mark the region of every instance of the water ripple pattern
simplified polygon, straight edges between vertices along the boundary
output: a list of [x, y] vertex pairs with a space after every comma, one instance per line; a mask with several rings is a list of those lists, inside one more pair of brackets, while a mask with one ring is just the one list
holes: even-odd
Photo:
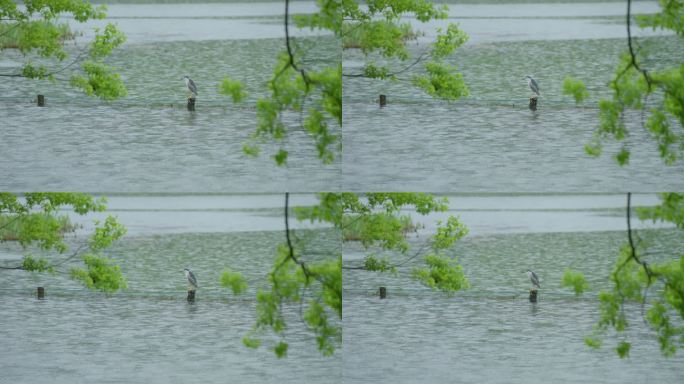
[[[613, 348], [617, 340], [609, 337], [601, 350], [593, 350], [585, 345], [583, 340], [598, 320], [598, 291], [609, 288], [607, 277], [621, 245], [627, 241], [624, 229], [618, 230], [605, 216], [624, 219], [624, 214], [616, 211], [621, 199], [609, 196], [507, 196], [491, 197], [457, 197], [453, 199], [454, 215], [464, 211], [463, 221], [480, 229], [458, 242], [450, 252], [459, 259], [472, 287], [451, 297], [431, 290], [410, 279], [410, 269], [421, 264], [419, 259], [399, 268], [397, 275], [351, 270], [344, 270], [344, 351], [343, 374], [345, 383], [541, 383], [556, 382], [569, 383], [680, 382], [684, 357], [662, 358], [654, 333], [646, 328], [640, 316], [640, 304], [632, 305], [628, 311], [630, 326], [627, 336], [633, 344], [629, 361], [620, 359]], [[649, 244], [652, 256], [659, 259], [684, 253], [684, 241], [679, 230], [644, 228], [637, 222], [639, 238]], [[578, 298], [570, 289], [561, 286], [563, 272], [568, 267], [584, 273], [591, 289]], [[529, 281], [525, 272], [529, 267], [542, 279], [538, 304], [528, 302]], [[344, 265], [357, 266], [365, 253], [356, 243], [344, 243]], [[508, 217], [506, 224], [513, 225], [516, 217], [525, 214], [536, 216], [535, 225], [521, 228], [499, 227], [502, 217]], [[387, 299], [380, 300], [377, 293], [380, 286], [387, 287]], [[575, 230], [568, 230], [564, 221], [574, 222]], [[648, 203], [653, 197], [641, 196], [639, 200]], [[472, 211], [491, 215], [465, 215]], [[413, 239], [418, 246], [425, 239]]]
[[[461, 25], [473, 38], [449, 60], [462, 72], [471, 93], [470, 97], [450, 103], [433, 100], [409, 84], [419, 65], [398, 76], [400, 81], [375, 81], [353, 77], [343, 77], [344, 87], [344, 146], [343, 185], [350, 190], [398, 191], [402, 190], [483, 192], [504, 191], [530, 192], [607, 191], [635, 190], [642, 191], [681, 190], [684, 186], [684, 163], [666, 167], [660, 159], [657, 143], [650, 139], [650, 133], [641, 128], [641, 112], [629, 111], [625, 120], [631, 134], [625, 142], [632, 150], [630, 165], [620, 168], [611, 157], [619, 151], [619, 144], [608, 142], [604, 149], [604, 155], [598, 159], [589, 157], [583, 150], [599, 123], [597, 102], [610, 96], [607, 87], [620, 55], [626, 48], [625, 39], [614, 33], [603, 33], [600, 28], [579, 23], [589, 20], [596, 25], [609, 25], [624, 35], [624, 27], [613, 5], [573, 4], [574, 11], [568, 12], [568, 4], [548, 7], [529, 4], [523, 7], [531, 13], [526, 17], [520, 9], [510, 14], [511, 5], [455, 5], [451, 12], [454, 22], [461, 17], [474, 22]], [[646, 65], [654, 69], [681, 62], [684, 46], [679, 38], [670, 36], [652, 36], [639, 38], [640, 49], [648, 51], [651, 59]], [[579, 105], [561, 92], [565, 76], [573, 76], [587, 83], [590, 98]], [[529, 89], [523, 77], [530, 74], [540, 83], [541, 95], [536, 113], [528, 109]], [[344, 51], [343, 73], [357, 74], [363, 61], [361, 53], [353, 49]], [[555, 33], [562, 21], [572, 24], [578, 34], [561, 40]], [[426, 48], [423, 40], [409, 46], [418, 55]], [[377, 100], [380, 94], [387, 95], [387, 107], [379, 108]], [[511, 22], [503, 35], [496, 31], [502, 21]], [[549, 33], [534, 33], [541, 24]]]
[[[288, 358], [278, 359], [269, 348], [249, 349], [242, 344], [242, 339], [251, 329], [255, 320], [256, 290], [264, 286], [277, 246], [285, 240], [282, 230], [282, 196], [203, 196], [131, 196], [112, 198], [113, 214], [119, 214], [123, 224], [133, 223], [130, 233], [106, 252], [120, 264], [129, 286], [127, 290], [111, 294], [92, 292], [62, 274], [34, 274], [21, 271], [3, 271], [0, 275], [0, 323], [2, 383], [62, 383], [85, 382], [123, 383], [140, 382], [153, 383], [225, 382], [256, 383], [322, 383], [338, 382], [341, 375], [341, 357], [323, 357], [318, 350], [316, 341], [299, 318], [299, 306], [287, 307], [284, 313], [291, 328], [287, 330]], [[296, 231], [298, 238], [310, 240], [311, 260], [338, 256], [340, 239], [332, 229], [305, 229]], [[241, 272], [249, 284], [248, 292], [236, 297], [218, 283], [224, 267]], [[170, 223], [182, 221], [188, 216], [201, 216], [215, 225], [203, 232], [169, 231]], [[186, 302], [187, 281], [181, 270], [187, 267], [194, 271], [200, 284], [195, 303]], [[24, 252], [16, 244], [0, 243], [0, 259], [5, 263], [18, 260]], [[248, 230], [234, 228], [213, 218], [218, 214], [225, 220], [243, 221]], [[35, 293], [36, 286], [45, 286], [46, 300], [36, 300]], [[71, 240], [76, 244], [84, 239], [78, 235]], [[280, 222], [278, 230], [269, 222]], [[71, 263], [58, 268], [67, 270]]]
[[[136, 192], [158, 191], [189, 192], [264, 192], [338, 190], [341, 182], [341, 162], [325, 165], [318, 159], [315, 145], [305, 130], [298, 128], [304, 116], [298, 113], [285, 113], [283, 123], [291, 129], [284, 141], [289, 153], [288, 167], [277, 167], [272, 157], [280, 148], [280, 144], [265, 143], [258, 158], [245, 156], [242, 147], [256, 127], [256, 112], [253, 106], [258, 98], [263, 97], [276, 59], [275, 53], [284, 49], [283, 38], [266, 38], [188, 41], [134, 41], [115, 51], [107, 62], [118, 68], [129, 92], [128, 97], [111, 102], [102, 102], [84, 95], [61, 81], [54, 83], [9, 77], [1, 84], [0, 113], [0, 189], [16, 191], [29, 190], [68, 190]], [[331, 37], [296, 37], [294, 45], [312, 68], [339, 62], [339, 42]], [[245, 104], [233, 104], [229, 97], [219, 94], [219, 84], [225, 76], [242, 81], [249, 96]], [[185, 107], [188, 92], [181, 77], [189, 75], [198, 86], [196, 112], [188, 112]], [[4, 72], [23, 61], [16, 51], [5, 50], [0, 60]], [[154, 30], [145, 19], [132, 18], [135, 25], [147, 34]], [[46, 96], [46, 108], [37, 108], [34, 101], [38, 93]], [[245, 27], [247, 31], [261, 29], [261, 21]], [[219, 8], [216, 15], [224, 13], [225, 4], [208, 4]], [[340, 134], [338, 125], [329, 124], [334, 134]], [[206, 9], [198, 17], [212, 17]], [[73, 54], [77, 54], [80, 47], [69, 47]], [[220, 22], [230, 26], [232, 21], [228, 19]], [[255, 8], [255, 12], [263, 8], [263, 4]]]

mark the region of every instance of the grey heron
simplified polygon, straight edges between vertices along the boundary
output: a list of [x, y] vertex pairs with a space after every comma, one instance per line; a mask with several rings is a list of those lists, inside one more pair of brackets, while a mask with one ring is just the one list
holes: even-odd
[[194, 98], [198, 95], [197, 90], [197, 88], [193, 80], [188, 77], [189, 76], [184, 76], [182, 79], [184, 80], [187, 87], [191, 94], [190, 98]]
[[196, 290], [198, 287], [197, 281], [195, 276], [193, 272], [187, 268], [186, 268], [182, 271], [184, 271], [185, 275], [188, 280], [191, 290]]
[[540, 288], [539, 280], [537, 275], [532, 271], [531, 270], [527, 270], [527, 274], [530, 279], [531, 282], [536, 288]]
[[526, 79], [527, 79], [528, 83], [529, 86], [533, 93], [534, 93], [538, 96], [540, 96], [539, 87], [537, 83], [531, 76], [528, 75], [523, 78]]

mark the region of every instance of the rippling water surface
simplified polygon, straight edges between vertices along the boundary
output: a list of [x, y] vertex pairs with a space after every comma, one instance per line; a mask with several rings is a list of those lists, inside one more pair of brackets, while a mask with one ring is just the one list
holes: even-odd
[[[606, 280], [621, 244], [626, 242], [624, 212], [616, 210], [624, 200], [619, 196], [502, 196], [498, 197], [452, 197], [453, 214], [461, 213], [464, 223], [474, 230], [451, 250], [459, 259], [472, 287], [451, 297], [430, 290], [410, 279], [410, 269], [422, 263], [417, 259], [398, 269], [396, 276], [353, 270], [344, 270], [344, 352], [343, 374], [345, 383], [410, 383], [419, 382], [442, 383], [603, 383], [646, 382], [679, 383], [682, 378], [681, 369], [684, 359], [681, 355], [668, 359], [661, 356], [654, 334], [642, 324], [639, 305], [631, 306], [629, 339], [633, 344], [629, 359], [620, 360], [614, 350], [616, 339], [608, 337], [602, 349], [593, 350], [584, 345], [583, 338], [590, 333], [598, 318], [598, 291], [609, 287]], [[656, 229], [649, 223], [635, 223], [639, 236], [664, 258], [682, 254], [684, 247], [681, 231], [666, 228]], [[590, 290], [580, 297], [560, 285], [564, 268], [572, 268], [584, 273], [590, 286]], [[525, 273], [529, 267], [539, 275], [542, 288], [536, 305], [528, 302], [529, 281]], [[344, 250], [344, 265], [353, 267], [360, 263], [365, 252], [356, 244], [346, 243]], [[377, 296], [378, 286], [387, 286], [388, 298], [381, 301]], [[641, 204], [653, 204], [653, 196], [641, 196], [634, 199]], [[420, 232], [412, 241], [418, 246], [426, 239]]]
[[[640, 190], [645, 191], [675, 190], [684, 188], [684, 165], [665, 166], [660, 159], [657, 145], [641, 127], [640, 112], [629, 112], [625, 121], [631, 133], [626, 142], [632, 152], [629, 166], [620, 168], [611, 157], [620, 149], [614, 142], [608, 142], [600, 159], [590, 158], [584, 151], [599, 123], [597, 102], [610, 96], [607, 86], [621, 53], [626, 49], [623, 3], [575, 3], [546, 5], [453, 5], [448, 22], [461, 22], [462, 28], [472, 39], [456, 52], [450, 62], [459, 68], [470, 91], [469, 97], [450, 103], [433, 100], [409, 84], [419, 65], [399, 75], [399, 81], [374, 81], [353, 77], [344, 77], [344, 147], [343, 186], [356, 190], [410, 190], [482, 192], [500, 191], [563, 192]], [[646, 66], [657, 68], [681, 62], [684, 46], [678, 37], [654, 36], [651, 31], [637, 31], [639, 44], [652, 58]], [[590, 97], [580, 105], [561, 93], [565, 76], [572, 76], [586, 82]], [[358, 73], [364, 58], [358, 50], [344, 50], [344, 74]], [[528, 110], [529, 89], [523, 77], [530, 74], [538, 81], [541, 91], [537, 112]], [[424, 26], [412, 20], [415, 26], [429, 34], [409, 48], [416, 54], [423, 52], [439, 23]], [[640, 2], [638, 12], [654, 12], [656, 3]], [[382, 109], [377, 106], [378, 94], [387, 94], [388, 106]], [[394, 63], [399, 70], [406, 65]]]
[[[263, 287], [277, 247], [283, 240], [282, 196], [186, 196], [172, 197], [128, 196], [111, 198], [111, 213], [118, 216], [130, 232], [107, 253], [120, 264], [129, 286], [127, 290], [109, 295], [89, 291], [63, 274], [52, 275], [3, 270], [0, 274], [0, 323], [2, 383], [144, 382], [157, 383], [219, 382], [227, 380], [244, 383], [327, 383], [340, 381], [341, 356], [323, 357], [317, 349], [316, 341], [299, 320], [298, 307], [285, 309], [289, 324], [286, 340], [289, 344], [288, 358], [279, 359], [267, 348], [253, 350], [243, 346], [242, 339], [255, 323], [255, 295], [257, 289]], [[339, 251], [339, 243], [333, 231], [321, 228], [296, 231], [297, 237], [311, 240], [311, 249], [321, 258]], [[249, 284], [249, 291], [237, 297], [219, 285], [219, 277], [224, 267], [242, 272]], [[180, 270], [188, 266], [195, 272], [200, 286], [195, 304], [186, 303], [187, 281]], [[4, 242], [0, 246], [0, 261], [5, 265], [16, 263], [24, 252], [13, 244]], [[37, 300], [34, 294], [37, 286], [45, 286], [46, 300]], [[303, 204], [314, 199], [310, 196], [293, 197], [292, 203]], [[201, 231], [189, 223], [202, 218], [207, 222]], [[84, 239], [80, 233], [71, 242], [75, 245]], [[71, 264], [67, 263], [57, 269], [66, 271]], [[264, 342], [274, 342], [267, 336]]]
[[[118, 69], [130, 93], [126, 98], [106, 103], [88, 97], [68, 86], [68, 75], [60, 73], [56, 83], [8, 77], [0, 87], [0, 175], [0, 190], [67, 190], [145, 192], [151, 191], [198, 192], [279, 191], [288, 190], [312, 191], [339, 189], [341, 162], [323, 166], [317, 156], [317, 149], [305, 131], [296, 128], [301, 118], [299, 114], [286, 115], [283, 122], [293, 128], [284, 142], [290, 153], [288, 167], [277, 167], [272, 158], [281, 145], [266, 143], [259, 158], [247, 157], [241, 149], [256, 126], [254, 103], [263, 96], [278, 52], [283, 50], [282, 3], [232, 3], [196, 5], [169, 4], [113, 5], [109, 14], [130, 39], [107, 59]], [[334, 38], [301, 31], [294, 32], [296, 49], [303, 53], [308, 65], [328, 65], [339, 61], [339, 44]], [[244, 82], [249, 95], [245, 103], [233, 104], [228, 97], [219, 94], [218, 87], [225, 76]], [[0, 57], [0, 71], [13, 72], [25, 60], [16, 51], [4, 50]], [[199, 94], [194, 114], [185, 109], [187, 90], [181, 78], [189, 75], [197, 85]], [[306, 13], [316, 9], [314, 3], [295, 4], [293, 12]], [[46, 108], [35, 107], [36, 94], [45, 94]], [[81, 50], [79, 46], [68, 48], [75, 57]], [[91, 27], [74, 24], [73, 28], [86, 31]]]

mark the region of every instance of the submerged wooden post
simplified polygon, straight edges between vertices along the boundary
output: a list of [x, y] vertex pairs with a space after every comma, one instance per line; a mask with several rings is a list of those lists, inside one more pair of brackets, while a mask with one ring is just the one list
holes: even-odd
[[44, 287], [37, 287], [37, 298], [40, 299], [44, 299], [45, 293]]
[[529, 108], [532, 111], [536, 111], [537, 109], [537, 97], [530, 97]]
[[530, 290], [529, 301], [533, 303], [536, 303], [537, 301], [537, 294], [538, 292], [536, 288], [534, 288]]
[[190, 111], [195, 111], [195, 103], [196, 99], [193, 97], [189, 98], [188, 99], [187, 106], [187, 110]]
[[380, 299], [385, 299], [387, 295], [387, 292], [386, 287], [379, 287], [379, 293]]
[[194, 302], [195, 300], [195, 290], [188, 290], [188, 294], [187, 299], [188, 302]]
[[380, 95], [379, 96], [379, 103], [380, 107], [382, 107], [386, 106], [387, 102], [387, 100], [386, 95], [382, 94]]
[[38, 96], [37, 94], [37, 106], [41, 107], [45, 106], [45, 99], [44, 95], [39, 94]]

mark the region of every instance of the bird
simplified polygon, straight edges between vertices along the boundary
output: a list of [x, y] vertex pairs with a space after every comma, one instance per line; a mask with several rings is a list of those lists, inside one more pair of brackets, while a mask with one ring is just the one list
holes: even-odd
[[523, 79], [527, 79], [528, 83], [529, 86], [533, 93], [534, 93], [538, 96], [540, 96], [539, 87], [537, 83], [531, 76], [528, 75], [523, 78]]
[[195, 276], [193, 272], [187, 268], [186, 268], [182, 271], [184, 271], [185, 275], [188, 280], [190, 287], [191, 290], [196, 290], [198, 287], [197, 281]]
[[189, 76], [184, 76], [182, 79], [184, 80], [187, 87], [191, 94], [189, 98], [193, 98], [193, 99], [198, 95], [197, 90], [197, 88], [193, 80], [188, 77]]
[[531, 270], [527, 270], [527, 274], [530, 279], [531, 283], [537, 288], [541, 288], [539, 282], [538, 276], [532, 271]]

